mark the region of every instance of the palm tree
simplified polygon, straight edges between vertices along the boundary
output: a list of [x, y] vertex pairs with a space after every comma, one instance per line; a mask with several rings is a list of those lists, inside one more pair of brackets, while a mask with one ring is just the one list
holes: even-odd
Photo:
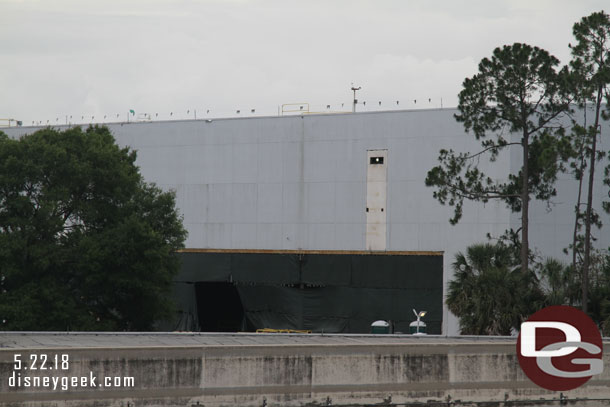
[[556, 259], [552, 258], [548, 258], [537, 266], [540, 279], [540, 285], [546, 297], [546, 305], [557, 305], [580, 306], [582, 287], [582, 282], [579, 270], [575, 270], [571, 264], [567, 265]]
[[544, 303], [544, 297], [538, 286], [538, 281], [533, 273], [521, 273], [520, 268], [520, 253], [518, 247], [499, 244], [476, 244], [467, 248], [466, 255], [458, 253], [453, 264], [454, 280], [450, 282], [446, 302], [450, 311], [459, 318], [461, 333], [473, 335], [511, 335], [512, 331], [518, 329], [522, 321], [538, 309]]

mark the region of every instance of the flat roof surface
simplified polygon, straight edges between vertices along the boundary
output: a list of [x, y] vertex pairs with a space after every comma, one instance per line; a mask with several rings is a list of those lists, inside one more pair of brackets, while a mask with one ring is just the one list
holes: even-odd
[[303, 250], [279, 249], [221, 249], [199, 248], [187, 248], [177, 250], [178, 253], [212, 253], [216, 254], [221, 253], [252, 254], [280, 254], [329, 255], [374, 255], [395, 256], [399, 255], [432, 256], [442, 256], [445, 251], [382, 251], [360, 250], [311, 250], [307, 249]]
[[48, 127], [57, 128], [88, 127], [98, 125], [127, 125], [144, 124], [167, 123], [194, 122], [205, 122], [233, 120], [264, 119], [285, 119], [302, 117], [321, 116], [339, 116], [362, 115], [378, 114], [399, 113], [410, 113], [440, 111], [458, 111], [457, 107], [445, 107], [398, 109], [358, 111], [306, 112], [307, 111], [290, 112], [280, 115], [275, 114], [247, 115], [242, 116], [231, 114], [213, 117], [188, 118], [176, 119], [158, 119], [154, 120], [136, 119], [127, 121], [77, 122], [72, 122], [68, 124], [53, 123], [15, 126], [10, 126], [0, 127], [0, 131], [18, 129], [40, 129]]
[[287, 345], [366, 345], [435, 344], [480, 344], [488, 342], [512, 344], [516, 343], [517, 337], [460, 336], [456, 337], [449, 337], [437, 335], [421, 335], [417, 336], [404, 334], [381, 335], [363, 334], [303, 334], [281, 333], [204, 333], [194, 332], [162, 333], [82, 332], [1, 332], [0, 337], [0, 349], [79, 348], [179, 347], [183, 346], [192, 347], [203, 346], [264, 346]]

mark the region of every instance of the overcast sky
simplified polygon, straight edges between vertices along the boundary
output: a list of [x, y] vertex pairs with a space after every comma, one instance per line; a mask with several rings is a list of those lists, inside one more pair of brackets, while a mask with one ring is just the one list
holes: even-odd
[[39, 0], [0, 0], [0, 118], [15, 118], [30, 126], [33, 121], [48, 124], [72, 122], [108, 121], [125, 120], [129, 109], [136, 111], [135, 120], [146, 112], [156, 119], [199, 117], [241, 116], [276, 114], [281, 104], [308, 102], [310, 111], [338, 111], [351, 109], [352, 83], [363, 88], [358, 92], [359, 110], [442, 107], [455, 107], [463, 79], [474, 74], [481, 58], [489, 56], [495, 47], [520, 41], [547, 49], [564, 63], [568, 62], [572, 25], [581, 18], [608, 5], [608, 0], [527, 0], [521, 1], [461, 0], [319, 0], [202, 0], [180, 1], [158, 0]]

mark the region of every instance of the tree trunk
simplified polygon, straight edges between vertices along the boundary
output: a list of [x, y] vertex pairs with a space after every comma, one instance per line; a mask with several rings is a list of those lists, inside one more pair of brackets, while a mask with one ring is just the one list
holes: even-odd
[[[578, 179], [579, 183], [577, 201], [575, 209], [575, 218], [573, 235], [572, 260], [573, 272], [576, 272], [577, 268], [577, 244], [578, 232], [581, 216], [581, 208], [582, 192], [584, 176], [584, 170], [586, 161], [585, 156], [586, 134], [578, 155], [580, 159], [579, 175]], [[585, 99], [584, 106], [584, 128], [587, 129], [587, 104]]]
[[580, 210], [582, 195], [582, 187], [584, 176], [584, 166], [582, 163], [584, 159], [581, 162], [581, 171], [579, 179], [579, 188], [578, 192], [577, 203], [575, 207], [575, 221], [573, 235], [572, 259], [573, 271], [576, 272], [577, 268], [577, 260], [576, 262], [577, 254], [577, 244], [578, 232], [580, 220], [581, 215]]
[[528, 272], [529, 243], [528, 236], [529, 200], [529, 192], [528, 183], [529, 179], [528, 175], [529, 136], [527, 129], [527, 124], [525, 124], [523, 132], [522, 147], [523, 145], [523, 157], [522, 180], [522, 190], [521, 194], [522, 208], [522, 231], [521, 254], [521, 270], [524, 274]]
[[593, 135], [593, 139], [591, 142], [590, 165], [586, 212], [585, 221], [585, 230], [584, 253], [582, 276], [582, 308], [583, 312], [587, 313], [587, 311], [589, 276], [590, 256], [591, 246], [591, 225], [593, 196], [594, 178], [596, 155], [596, 146], [598, 129], [603, 87], [599, 85], [598, 89], [595, 121]]

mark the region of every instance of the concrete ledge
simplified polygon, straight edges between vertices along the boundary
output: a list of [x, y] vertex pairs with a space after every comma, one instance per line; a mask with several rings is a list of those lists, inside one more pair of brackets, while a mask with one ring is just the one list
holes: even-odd
[[[546, 391], [530, 382], [519, 367], [515, 351], [516, 338], [484, 340], [457, 338], [427, 338], [420, 340], [412, 337], [364, 336], [358, 338], [364, 343], [353, 343], [353, 337], [331, 337], [336, 343], [263, 343], [256, 345], [194, 345], [160, 346], [156, 344], [140, 347], [83, 347], [84, 338], [74, 334], [75, 346], [23, 347], [0, 348], [0, 406], [97, 406], [190, 406], [194, 405], [217, 406], [287, 406], [324, 405], [328, 399], [335, 405], [361, 405], [382, 403], [390, 397], [393, 404], [412, 405], [470, 405], [483, 402], [487, 406], [509, 406], [510, 402], [534, 405], [558, 405], [560, 394]], [[610, 372], [606, 371], [582, 387], [562, 394], [574, 405], [585, 406], [610, 405]], [[96, 387], [60, 389], [9, 386], [9, 378], [19, 376], [58, 381], [68, 381], [70, 377], [97, 377]], [[133, 386], [101, 387], [102, 379], [107, 378], [133, 378]], [[67, 369], [40, 369], [43, 353], [48, 361], [46, 367], [54, 367], [55, 355], [68, 360]], [[248, 340], [275, 341], [279, 337], [249, 335]], [[316, 341], [315, 336], [295, 336], [292, 341]], [[22, 362], [22, 370], [15, 369], [15, 354]], [[233, 336], [213, 336], [220, 342]], [[603, 342], [607, 356], [610, 342]], [[0, 343], [7, 335], [1, 334]]]

